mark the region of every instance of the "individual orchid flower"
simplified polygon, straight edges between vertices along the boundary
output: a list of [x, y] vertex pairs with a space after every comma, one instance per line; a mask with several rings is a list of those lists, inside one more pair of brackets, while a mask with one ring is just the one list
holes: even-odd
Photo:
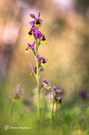
[[32, 38], [33, 35], [32, 30], [32, 28], [28, 33], [28, 38]]
[[[30, 75], [34, 74], [35, 76], [37, 72], [37, 67], [36, 66], [32, 66], [30, 62], [30, 67], [31, 71]], [[40, 67], [39, 70], [41, 72], [45, 71], [44, 70], [43, 67]]]
[[16, 102], [20, 100], [21, 99], [21, 95], [22, 97], [25, 91], [20, 85], [17, 85], [15, 88], [15, 89], [11, 95], [11, 97], [12, 101]]
[[44, 69], [43, 67], [45, 67], [45, 65], [48, 60], [48, 59], [43, 57], [39, 55], [37, 55], [37, 59], [39, 64], [39, 67], [42, 67]]
[[46, 44], [46, 37], [43, 35], [40, 42], [42, 44]]
[[62, 103], [63, 100], [61, 96], [63, 94], [63, 90], [62, 89], [58, 89], [58, 88], [54, 86], [52, 87], [53, 99], [55, 103]]
[[41, 66], [39, 70], [41, 72], [45, 71], [43, 70], [45, 69]]
[[58, 96], [55, 96], [54, 99], [56, 103], [62, 103], [63, 101], [62, 97]]
[[28, 45], [30, 48], [30, 49], [34, 50], [35, 46], [35, 41], [31, 44], [28, 43]]
[[25, 94], [24, 93], [24, 89], [19, 85], [17, 85], [15, 89], [15, 93], [21, 95]]
[[43, 57], [41, 64], [42, 67], [45, 67], [48, 60], [48, 59]]
[[43, 57], [39, 55], [37, 55], [37, 59], [39, 63], [41, 63], [45, 64], [48, 60], [48, 59]]
[[32, 29], [33, 33], [34, 34], [36, 39], [39, 40], [42, 38], [43, 34], [39, 31], [37, 27], [33, 27]]
[[30, 71], [30, 75], [34, 74], [34, 76], [37, 72], [37, 67], [32, 65], [33, 64], [29, 63], [31, 72]]
[[35, 32], [35, 35], [38, 40], [40, 40], [42, 36], [42, 34], [39, 30]]
[[35, 55], [35, 41], [31, 44], [28, 43], [28, 45], [26, 49], [25, 50], [26, 53], [28, 53], [28, 50], [31, 49]]
[[40, 17], [40, 11], [37, 17], [35, 14], [30, 14], [30, 17], [34, 19], [34, 20], [29, 22], [29, 23], [31, 26], [35, 26], [40, 27], [43, 21]]
[[37, 59], [39, 63], [42, 61], [43, 57], [39, 55], [37, 55]]
[[52, 89], [53, 94], [57, 95], [58, 94], [62, 94], [63, 93], [62, 89], [58, 89], [57, 87], [53, 86]]
[[46, 78], [42, 78], [42, 84], [43, 86], [46, 90], [50, 90], [51, 89], [51, 85], [50, 82], [47, 81]]

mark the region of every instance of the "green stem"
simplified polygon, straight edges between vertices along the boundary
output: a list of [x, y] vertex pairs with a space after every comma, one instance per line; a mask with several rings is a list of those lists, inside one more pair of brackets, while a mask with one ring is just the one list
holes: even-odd
[[39, 68], [39, 64], [40, 63], [36, 62], [37, 68], [37, 74], [36, 78], [37, 82], [37, 93], [38, 99], [37, 110], [38, 116], [38, 120], [40, 120], [40, 81]]
[[51, 122], [53, 122], [53, 118], [54, 106], [54, 99], [53, 97], [52, 105], [51, 116]]
[[56, 103], [56, 119], [58, 119], [58, 103]]
[[[37, 106], [37, 111], [38, 121], [40, 121], [40, 76], [39, 67], [39, 63], [37, 59], [35, 56], [36, 60], [36, 64], [37, 70], [36, 76], [37, 86], [37, 99], [38, 97]], [[38, 55], [38, 43], [36, 39], [36, 56]]]

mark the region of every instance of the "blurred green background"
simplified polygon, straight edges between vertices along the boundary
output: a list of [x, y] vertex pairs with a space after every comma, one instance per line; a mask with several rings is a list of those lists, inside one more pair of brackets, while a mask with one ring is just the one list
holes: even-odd
[[[89, 1], [87, 0], [42, 0], [1, 0], [0, 3], [0, 120], [1, 120], [0, 124], [1, 128], [0, 135], [5, 134], [22, 134], [26, 133], [35, 135], [37, 133], [34, 131], [39, 131], [38, 133], [43, 135], [48, 134], [54, 135], [57, 134], [62, 135], [66, 134], [71, 135], [84, 135], [89, 134], [89, 128], [88, 130], [89, 120]], [[24, 96], [27, 97], [32, 98], [34, 95], [33, 89], [34, 90], [36, 86], [36, 82], [34, 78], [30, 76], [30, 71], [29, 62], [34, 63], [34, 58], [31, 50], [28, 55], [25, 54], [25, 50], [30, 39], [27, 38], [27, 35], [30, 28], [28, 24], [30, 20], [30, 13], [36, 13], [41, 12], [41, 17], [44, 21], [43, 25], [42, 25], [41, 29], [46, 36], [47, 41], [47, 45], [44, 45], [40, 47], [39, 53], [44, 56], [48, 58], [48, 62], [45, 71], [42, 75], [50, 81], [54, 85], [58, 87], [63, 88], [64, 94], [64, 101], [61, 107], [59, 114], [59, 123], [56, 123], [54, 127], [47, 126], [47, 120], [41, 127], [37, 126], [38, 124], [34, 122], [35, 117], [33, 111], [30, 112], [23, 115], [23, 111], [26, 106], [20, 103], [15, 105], [14, 112], [13, 116], [11, 116], [10, 111], [12, 107], [12, 103], [10, 100], [10, 96], [18, 84], [24, 88], [25, 92]], [[30, 131], [26, 130], [23, 131], [19, 130], [13, 130], [5, 131], [3, 127], [10, 124], [13, 125], [31, 125], [34, 127]], [[83, 96], [78, 95], [81, 91], [85, 92], [86, 98]], [[56, 129], [56, 133], [54, 130], [52, 129]], [[45, 129], [43, 134], [43, 129]], [[30, 117], [32, 118], [30, 121]]]

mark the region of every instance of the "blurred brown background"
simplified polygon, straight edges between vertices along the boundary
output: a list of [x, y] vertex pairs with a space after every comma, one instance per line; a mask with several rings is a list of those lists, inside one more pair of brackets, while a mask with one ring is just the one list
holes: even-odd
[[30, 73], [29, 62], [34, 63], [34, 59], [31, 51], [27, 56], [25, 52], [26, 45], [29, 40], [27, 37], [27, 34], [30, 28], [28, 24], [30, 18], [29, 13], [36, 13], [41, 12], [41, 16], [44, 21], [43, 25], [42, 25], [41, 29], [46, 36], [47, 40], [47, 45], [40, 46], [40, 54], [48, 58], [48, 63], [44, 73], [42, 76], [46, 77], [51, 83], [58, 86], [63, 88], [66, 94], [66, 95], [70, 95], [71, 92], [80, 90], [81, 89], [89, 89], [89, 1], [87, 0], [48, 0], [1, 0], [0, 3], [0, 89], [2, 93], [11, 91], [17, 84], [20, 84], [26, 89], [27, 93], [32, 92], [32, 89], [35, 88], [36, 83], [33, 77], [30, 77]]

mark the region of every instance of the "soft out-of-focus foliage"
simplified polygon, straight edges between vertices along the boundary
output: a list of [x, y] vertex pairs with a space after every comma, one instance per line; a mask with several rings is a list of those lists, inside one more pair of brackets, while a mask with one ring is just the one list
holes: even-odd
[[79, 12], [83, 14], [87, 15], [88, 12], [89, 14], [89, 1], [87, 0], [86, 1], [82, 0], [77, 0], [76, 3], [75, 7], [77, 10]]

